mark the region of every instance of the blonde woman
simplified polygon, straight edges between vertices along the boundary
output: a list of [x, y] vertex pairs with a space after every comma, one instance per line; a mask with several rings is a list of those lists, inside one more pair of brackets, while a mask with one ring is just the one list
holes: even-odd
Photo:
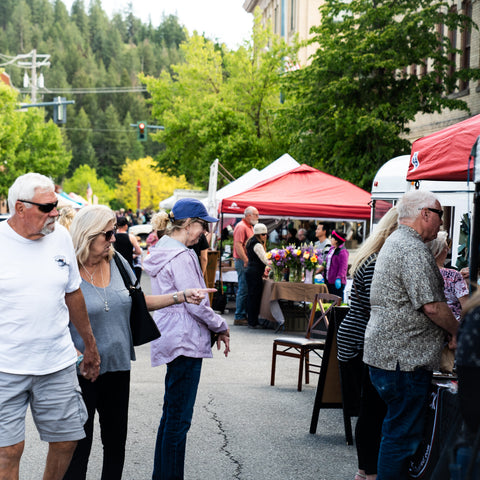
[[376, 480], [378, 454], [381, 436], [381, 429], [386, 408], [384, 403], [371, 383], [367, 367], [363, 362], [363, 350], [365, 330], [370, 316], [370, 288], [373, 276], [377, 256], [385, 241], [398, 227], [398, 214], [395, 207], [388, 211], [375, 228], [369, 237], [358, 250], [351, 267], [351, 274], [354, 280], [351, 292], [349, 313], [340, 325], [337, 336], [338, 355], [342, 376], [342, 382], [350, 388], [353, 398], [360, 398], [360, 413], [355, 429], [355, 433], [358, 461], [358, 471], [354, 480]]
[[[123, 470], [127, 432], [131, 360], [135, 360], [135, 356], [129, 323], [131, 306], [131, 299], [113, 257], [116, 253], [113, 248], [116, 230], [116, 215], [108, 206], [95, 205], [85, 207], [77, 213], [70, 228], [82, 282], [80, 287], [84, 296], [91, 325], [101, 359], [100, 374], [95, 382], [88, 381], [82, 375], [82, 363], [78, 362], [79, 366], [78, 375], [83, 397], [88, 411], [88, 419], [85, 425], [86, 438], [78, 442], [72, 461], [64, 479], [85, 479], [90, 451], [92, 444], [95, 412], [98, 411], [103, 449], [103, 466], [101, 478], [110, 480], [121, 479]], [[178, 303], [199, 303], [208, 291], [197, 289], [183, 289], [178, 292], [172, 291], [168, 294], [146, 296], [148, 310], [154, 310]], [[84, 352], [84, 343], [74, 326], [70, 323], [70, 331], [75, 346], [79, 352]], [[127, 261], [119, 256], [133, 283], [136, 277]]]
[[[229, 332], [227, 322], [211, 309], [206, 298], [199, 305], [175, 304], [154, 314], [154, 318], [163, 336], [151, 343], [151, 360], [154, 367], [166, 364], [165, 390], [162, 416], [158, 430], [155, 450], [153, 480], [183, 479], [186, 441], [191, 423], [203, 359], [212, 357], [211, 344], [211, 332], [218, 333], [217, 348], [221, 348], [221, 342], [225, 343], [224, 356], [229, 354]], [[199, 200], [190, 198], [182, 198], [176, 202], [170, 214], [164, 214], [159, 229], [165, 228], [165, 233], [144, 261], [144, 271], [151, 276], [152, 292], [168, 294], [177, 290], [181, 292], [193, 285], [198, 284], [204, 286], [204, 280], [196, 254], [189, 246], [195, 244], [203, 233], [208, 230], [208, 224], [219, 220], [209, 216], [207, 210]], [[184, 297], [182, 292], [177, 298], [177, 304]]]
[[69, 206], [64, 206], [66, 207], [62, 207], [59, 211], [58, 223], [65, 227], [68, 231], [69, 229], [71, 224], [76, 213], [76, 212], [73, 208]]

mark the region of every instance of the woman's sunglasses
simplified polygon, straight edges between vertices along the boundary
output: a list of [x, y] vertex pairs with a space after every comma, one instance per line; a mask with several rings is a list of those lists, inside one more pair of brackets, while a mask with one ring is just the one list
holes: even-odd
[[57, 207], [58, 203], [58, 201], [51, 203], [41, 204], [43, 203], [37, 203], [32, 201], [22, 200], [17, 200], [23, 203], [27, 203], [29, 204], [36, 205], [40, 211], [44, 213], [48, 213], [52, 211], [53, 209]]
[[105, 238], [106, 241], [110, 241], [113, 235], [114, 236], [117, 232], [117, 228], [114, 228], [114, 229], [107, 231], [102, 231], [99, 233], [104, 234]]

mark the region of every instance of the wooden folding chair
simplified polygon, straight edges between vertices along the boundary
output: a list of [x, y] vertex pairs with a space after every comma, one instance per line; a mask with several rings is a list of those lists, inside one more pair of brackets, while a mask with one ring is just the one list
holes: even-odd
[[[315, 364], [310, 362], [310, 352], [314, 352], [321, 361], [325, 344], [326, 329], [328, 328], [328, 315], [333, 307], [341, 305], [341, 298], [333, 294], [319, 293], [315, 295], [306, 332], [304, 337], [289, 336], [276, 338], [273, 343], [271, 378], [271, 385], [273, 386], [275, 382], [276, 360], [277, 355], [298, 358], [299, 362], [298, 383], [297, 390], [302, 391], [302, 381], [304, 365], [305, 365], [305, 383], [309, 385], [309, 374], [314, 373], [319, 374], [321, 364]], [[316, 319], [317, 305], [320, 306], [320, 315]], [[331, 303], [325, 311], [323, 303]]]

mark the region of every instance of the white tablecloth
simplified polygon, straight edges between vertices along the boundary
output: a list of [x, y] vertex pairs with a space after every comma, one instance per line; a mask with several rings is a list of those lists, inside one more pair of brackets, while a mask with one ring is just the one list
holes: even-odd
[[[222, 270], [222, 278], [223, 282], [229, 282], [238, 283], [238, 278], [237, 273], [235, 270], [231, 271], [226, 271]], [[215, 280], [219, 280], [219, 272], [217, 269]]]

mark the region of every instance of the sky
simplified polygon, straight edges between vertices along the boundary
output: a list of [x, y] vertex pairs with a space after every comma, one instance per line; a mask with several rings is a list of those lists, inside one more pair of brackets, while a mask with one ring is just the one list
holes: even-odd
[[[103, 9], [110, 16], [116, 12], [123, 13], [130, 2], [132, 3], [134, 15], [146, 23], [150, 20], [155, 27], [161, 23], [162, 15], [174, 14], [179, 18], [179, 23], [185, 26], [190, 34], [195, 30], [209, 38], [225, 43], [232, 49], [238, 48], [244, 41], [250, 39], [253, 22], [253, 15], [246, 12], [243, 8], [244, 0], [101, 0]], [[69, 12], [74, 0], [63, 0]], [[89, 0], [85, 0], [85, 5], [88, 10]]]

